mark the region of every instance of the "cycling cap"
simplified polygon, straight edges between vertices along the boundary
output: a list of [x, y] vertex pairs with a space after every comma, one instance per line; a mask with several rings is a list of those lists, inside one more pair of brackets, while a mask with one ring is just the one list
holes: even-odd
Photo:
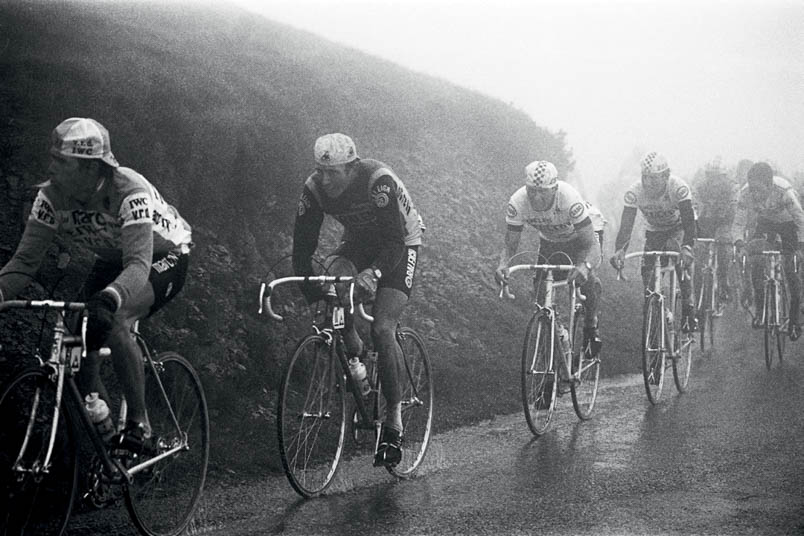
[[669, 170], [668, 162], [663, 155], [655, 151], [650, 151], [642, 159], [640, 163], [642, 172], [644, 174], [659, 174]]
[[314, 150], [315, 160], [317, 164], [324, 166], [332, 166], [344, 164], [351, 162], [358, 158], [355, 145], [353, 141], [349, 136], [339, 133], [334, 133], [319, 137], [316, 141]]
[[527, 165], [525, 169], [526, 173], [526, 186], [544, 189], [548, 189], [557, 185], [558, 173], [556, 168], [551, 162], [543, 161], [535, 161]]
[[747, 174], [747, 179], [749, 183], [758, 185], [769, 184], [773, 181], [773, 170], [769, 164], [765, 162], [757, 162], [751, 166]]
[[727, 175], [726, 168], [725, 168], [722, 163], [721, 157], [717, 156], [707, 163], [705, 167], [705, 174], [712, 177], [716, 176]]
[[99, 159], [113, 167], [120, 167], [111, 150], [110, 141], [108, 130], [95, 120], [87, 118], [69, 118], [60, 123], [52, 132], [50, 153], [54, 155], [73, 158]]

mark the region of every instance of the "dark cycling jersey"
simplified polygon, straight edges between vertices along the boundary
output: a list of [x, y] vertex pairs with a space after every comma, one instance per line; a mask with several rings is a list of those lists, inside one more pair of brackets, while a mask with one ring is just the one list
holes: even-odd
[[384, 163], [371, 159], [362, 159], [356, 163], [357, 169], [356, 179], [336, 198], [329, 198], [319, 185], [320, 174], [316, 171], [306, 180], [298, 206], [294, 230], [293, 259], [294, 271], [299, 275], [312, 275], [311, 257], [317, 248], [320, 230], [325, 214], [329, 214], [344, 226], [343, 241], [363, 244], [367, 250], [377, 250], [373, 265], [383, 273], [391, 273], [406, 256], [406, 246], [419, 246], [422, 241], [422, 222], [402, 181]]

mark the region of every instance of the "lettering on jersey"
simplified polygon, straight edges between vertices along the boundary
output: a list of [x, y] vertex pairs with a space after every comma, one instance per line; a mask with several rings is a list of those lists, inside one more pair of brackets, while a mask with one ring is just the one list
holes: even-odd
[[383, 208], [387, 206], [389, 202], [389, 196], [385, 193], [380, 193], [374, 194], [372, 196], [374, 204], [379, 208]]
[[411, 204], [407, 196], [402, 188], [399, 188], [397, 196], [399, 204], [404, 210], [406, 215], [409, 215], [411, 210]]
[[152, 222], [152, 203], [151, 198], [146, 192], [136, 192], [123, 200], [120, 209], [120, 216], [124, 226], [126, 225], [147, 222]]
[[310, 207], [310, 200], [308, 196], [305, 191], [300, 199], [297, 211], [297, 216], [299, 217], [303, 216]]
[[104, 215], [98, 212], [88, 212], [77, 210], [71, 212], [71, 220], [76, 229], [81, 228], [78, 226], [85, 226], [104, 227], [106, 223]]
[[406, 270], [405, 285], [409, 290], [412, 286], [413, 280], [413, 276], [415, 272], [416, 263], [417, 259], [417, 251], [412, 248], [408, 248], [407, 262], [406, 266]]
[[165, 272], [176, 265], [179, 259], [174, 255], [170, 254], [165, 257], [153, 263], [151, 268], [155, 271], [160, 274]]
[[683, 186], [678, 187], [676, 193], [676, 195], [679, 200], [683, 200], [690, 196], [690, 192], [689, 188], [685, 185], [681, 185]]
[[569, 213], [571, 218], [576, 219], [583, 213], [584, 209], [584, 205], [578, 201], [570, 207]]
[[507, 217], [512, 219], [516, 217], [518, 213], [515, 207], [512, 203], [508, 203], [507, 207], [507, 211], [506, 213]]
[[50, 203], [42, 195], [38, 195], [34, 203], [31, 214], [38, 221], [50, 227], [56, 226], [55, 211]]
[[624, 201], [626, 205], [635, 205], [637, 201], [637, 198], [635, 193], [631, 191], [627, 191], [624, 196]]

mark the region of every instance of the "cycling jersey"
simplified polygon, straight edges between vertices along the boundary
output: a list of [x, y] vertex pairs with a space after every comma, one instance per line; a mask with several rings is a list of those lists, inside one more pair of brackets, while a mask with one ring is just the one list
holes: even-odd
[[563, 181], [557, 181], [558, 186], [553, 204], [546, 211], [539, 211], [533, 208], [527, 195], [527, 187], [523, 186], [512, 195], [508, 204], [506, 216], [506, 222], [510, 230], [520, 231], [526, 223], [534, 228], [539, 232], [540, 238], [553, 242], [568, 242], [578, 237], [577, 229], [590, 221], [590, 215], [585, 202], [577, 191], [569, 184]]
[[597, 233], [603, 231], [607, 221], [600, 210], [589, 202], [587, 200], [585, 203], [593, 228], [593, 231]]
[[704, 176], [695, 187], [695, 200], [697, 204], [697, 214], [700, 219], [709, 220], [719, 222], [726, 221], [730, 222], [733, 220], [736, 203], [736, 197], [734, 189], [734, 184], [726, 175], [721, 175], [716, 177]]
[[804, 212], [795, 191], [788, 181], [778, 176], [774, 176], [769, 195], [764, 199], [758, 201], [749, 191], [747, 184], [740, 189], [734, 221], [732, 228], [732, 236], [736, 238], [742, 238], [750, 216], [755, 214], [759, 225], [763, 222], [775, 224], [788, 223], [796, 227], [799, 242], [804, 240]]
[[671, 174], [664, 192], [657, 198], [652, 198], [648, 196], [642, 184], [641, 180], [634, 183], [627, 191], [624, 196], [624, 206], [638, 208], [643, 215], [647, 223], [646, 230], [651, 231], [667, 231], [681, 228], [682, 221], [678, 203], [688, 200], [692, 201], [691, 190], [684, 180]]
[[[109, 287], [116, 294], [120, 305], [133, 293], [138, 292], [148, 279], [153, 257], [173, 252], [177, 254], [189, 252], [191, 243], [191, 227], [143, 176], [129, 168], [117, 167], [110, 178], [106, 178], [86, 204], [82, 206], [56, 185], [48, 182], [42, 185], [33, 204], [24, 235], [13, 258], [0, 273], [16, 271], [34, 275], [54, 235], [58, 235], [68, 243], [86, 247], [103, 260], [122, 263], [123, 270]], [[28, 280], [5, 282], [6, 287], [17, 287], [13, 295], [26, 284]]]
[[311, 258], [317, 247], [320, 229], [325, 214], [330, 214], [345, 227], [342, 241], [359, 243], [368, 251], [376, 251], [374, 265], [383, 273], [391, 273], [406, 256], [406, 246], [419, 246], [422, 242], [422, 221], [402, 181], [384, 163], [371, 159], [361, 159], [357, 164], [356, 178], [337, 198], [329, 198], [319, 184], [320, 175], [316, 170], [305, 182], [298, 206], [294, 231], [293, 259], [294, 269], [299, 276], [312, 274]]

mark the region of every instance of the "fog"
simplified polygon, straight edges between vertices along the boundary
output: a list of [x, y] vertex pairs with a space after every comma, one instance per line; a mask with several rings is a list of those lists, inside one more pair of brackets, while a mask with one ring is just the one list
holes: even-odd
[[674, 172], [687, 177], [717, 154], [731, 167], [740, 159], [769, 160], [788, 177], [804, 167], [804, 2], [765, 0], [761, 2], [717, 1], [557, 1], [339, 0], [239, 0], [239, 4], [269, 18], [497, 98], [529, 114], [539, 124], [553, 131], [565, 131], [576, 162], [576, 178], [585, 183], [593, 200], [594, 187], [619, 175], [622, 165], [634, 152], [654, 149], [666, 153]]

